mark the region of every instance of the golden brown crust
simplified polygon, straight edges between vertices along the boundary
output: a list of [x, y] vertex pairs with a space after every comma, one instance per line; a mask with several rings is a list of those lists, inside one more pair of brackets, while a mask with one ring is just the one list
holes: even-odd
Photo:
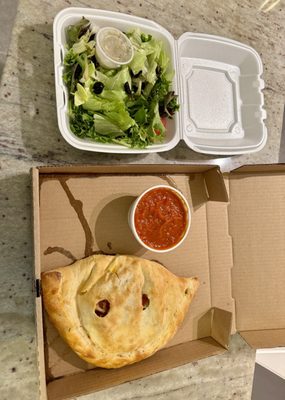
[[72, 265], [47, 272], [42, 274], [42, 287], [44, 304], [50, 319], [63, 338], [78, 355], [89, 363], [106, 368], [116, 368], [139, 361], [150, 356], [166, 344], [173, 336], [182, 322], [194, 295], [199, 285], [197, 278], [179, 278], [158, 263], [133, 256], [117, 256], [95, 255], [76, 262]]

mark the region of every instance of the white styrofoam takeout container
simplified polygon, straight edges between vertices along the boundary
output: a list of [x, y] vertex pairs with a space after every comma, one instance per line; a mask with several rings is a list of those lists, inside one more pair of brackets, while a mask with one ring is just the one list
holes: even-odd
[[[130, 15], [103, 10], [84, 8], [66, 8], [58, 13], [53, 23], [55, 80], [58, 122], [60, 131], [65, 140], [74, 147], [84, 150], [109, 153], [150, 153], [168, 151], [175, 147], [182, 138], [190, 148], [197, 152], [220, 155], [229, 155], [251, 153], [261, 150], [265, 145], [267, 138], [267, 131], [264, 121], [266, 117], [263, 94], [264, 82], [261, 77], [263, 69], [260, 57], [254, 49], [241, 43], [228, 39], [210, 35], [185, 32], [177, 41], [165, 28], [153, 21]], [[66, 52], [66, 39], [65, 30], [68, 25], [76, 23], [83, 16], [90, 20], [92, 25], [99, 28], [106, 26], [111, 26], [126, 32], [137, 27], [144, 32], [149, 33], [162, 41], [170, 58], [170, 67], [175, 70], [172, 88], [179, 95], [180, 111], [174, 115], [173, 120], [168, 120], [166, 136], [163, 143], [149, 146], [145, 149], [131, 149], [120, 145], [99, 143], [86, 139], [80, 139], [70, 131], [67, 107], [68, 93], [62, 78], [63, 68], [63, 59]]]

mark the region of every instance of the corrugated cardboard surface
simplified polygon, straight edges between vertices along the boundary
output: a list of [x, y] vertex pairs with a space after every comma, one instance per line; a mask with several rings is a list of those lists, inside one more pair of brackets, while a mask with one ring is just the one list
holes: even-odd
[[[281, 166], [269, 166], [263, 166], [259, 171], [255, 169], [250, 174], [246, 169], [244, 173], [239, 172], [230, 174], [230, 200], [229, 213], [230, 233], [233, 239], [233, 254], [234, 266], [232, 272], [233, 297], [236, 303], [236, 325], [238, 331], [251, 331], [268, 330], [285, 328], [285, 173], [280, 171]], [[268, 344], [268, 336], [266, 342]]]
[[[132, 254], [159, 261], [176, 274], [182, 276], [199, 276], [201, 286], [182, 327], [168, 346], [149, 359], [119, 370], [110, 371], [94, 368], [78, 358], [62, 340], [49, 322], [47, 316], [43, 314], [44, 334], [42, 327], [42, 308], [40, 298], [36, 301], [37, 328], [42, 399], [46, 398], [44, 370], [46, 370], [48, 399], [62, 399], [104, 388], [166, 369], [203, 357], [222, 352], [227, 346], [230, 326], [235, 333], [235, 325], [251, 347], [268, 347], [285, 345], [285, 244], [285, 165], [247, 166], [233, 172], [224, 179], [218, 168], [206, 166], [123, 165], [119, 166], [98, 166], [44, 167], [39, 170], [33, 170], [35, 261], [35, 277], [40, 278], [40, 272], [70, 263], [99, 250], [109, 254]], [[192, 213], [192, 223], [189, 237], [175, 252], [162, 255], [145, 251], [135, 241], [128, 226], [127, 219], [128, 210], [134, 198], [147, 188], [160, 183], [178, 187], [188, 199]]]
[[169, 348], [160, 351], [153, 356], [138, 363], [115, 370], [94, 369], [87, 372], [79, 373], [75, 375], [67, 376], [61, 379], [57, 379], [49, 383], [47, 389], [48, 399], [56, 400], [69, 399], [82, 394], [100, 390], [149, 375], [187, 363], [190, 359], [193, 361], [201, 358], [201, 355], [207, 357], [219, 354], [225, 351], [211, 337], [199, 340], [182, 344]]
[[245, 173], [255, 174], [256, 173], [264, 173], [262, 172], [269, 173], [281, 173], [285, 172], [285, 164], [280, 163], [282, 164], [263, 164], [245, 165], [238, 168], [233, 171], [231, 171], [235, 174], [240, 173], [244, 174]]
[[[278, 347], [285, 346], [285, 329], [267, 329], [265, 330], [261, 330], [253, 331], [255, 330], [241, 332], [240, 334], [251, 347], [255, 349], [268, 348], [273, 348]], [[282, 311], [281, 307], [285, 308], [281, 304], [280, 309], [281, 313]]]
[[[285, 165], [246, 166], [235, 171], [224, 179], [218, 168], [207, 166], [122, 165], [118, 166], [80, 166], [44, 167], [39, 170], [33, 169], [35, 264], [35, 277], [40, 279], [40, 272], [70, 263], [99, 250], [109, 254], [121, 253], [132, 254], [159, 261], [177, 275], [199, 276], [201, 286], [182, 327], [168, 346], [152, 357], [137, 364], [117, 370], [110, 371], [94, 368], [77, 357], [58, 335], [44, 312], [42, 328], [42, 308], [40, 297], [36, 299], [36, 312], [42, 399], [46, 398], [45, 369], [48, 383], [47, 390], [49, 400], [62, 399], [104, 388], [166, 369], [200, 358], [223, 352], [223, 347], [227, 347], [231, 323], [233, 332], [237, 328], [252, 347], [268, 347], [285, 345], [285, 289]], [[192, 213], [192, 223], [189, 237], [175, 252], [161, 255], [145, 251], [134, 240], [127, 223], [128, 210], [134, 198], [147, 188], [160, 183], [178, 187], [188, 199]], [[226, 202], [230, 196], [230, 205]]]
[[[198, 276], [201, 284], [200, 288], [183, 325], [168, 347], [184, 343], [211, 335], [212, 317], [209, 312], [212, 306], [233, 312], [230, 281], [231, 247], [217, 247], [217, 241], [231, 241], [225, 229], [227, 204], [213, 201], [208, 202], [208, 196], [221, 201], [227, 199], [221, 174], [213, 172], [207, 178], [209, 187], [214, 185], [215, 189], [208, 191], [203, 174], [157, 175], [73, 175], [67, 174], [45, 175], [40, 176], [40, 250], [42, 271], [69, 264], [94, 252], [100, 250], [109, 254], [132, 254], [146, 258], [157, 260], [179, 276]], [[128, 210], [135, 197], [150, 186], [166, 183], [178, 187], [189, 200], [192, 211], [192, 222], [189, 236], [176, 251], [163, 254], [148, 252], [135, 241], [129, 228], [127, 220]], [[61, 339], [53, 327], [45, 316], [47, 371], [49, 378], [53, 378], [87, 370], [92, 367], [77, 357]], [[215, 332], [216, 336], [226, 342], [228, 337], [228, 329], [218, 328]], [[208, 237], [209, 219], [219, 224], [219, 229]], [[211, 254], [211, 263], [209, 263], [209, 250]]]
[[[38, 366], [39, 380], [39, 384], [40, 400], [47, 400], [46, 389], [46, 369], [45, 365], [44, 342], [43, 321], [42, 304], [41, 297], [36, 294], [35, 303], [36, 337], [37, 335], [37, 349], [38, 353], [37, 356]], [[37, 169], [32, 169], [33, 194], [32, 198], [33, 202], [33, 228], [34, 250], [34, 284], [40, 277], [41, 270], [40, 259], [40, 223], [39, 208], [39, 173]]]

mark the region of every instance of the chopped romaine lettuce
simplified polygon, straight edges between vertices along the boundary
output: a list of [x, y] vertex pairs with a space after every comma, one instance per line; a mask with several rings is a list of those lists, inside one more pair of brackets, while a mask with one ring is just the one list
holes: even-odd
[[86, 103], [88, 99], [88, 94], [84, 87], [79, 83], [77, 83], [77, 90], [74, 95], [74, 104], [75, 106], [79, 106]]
[[95, 130], [98, 134], [112, 136], [110, 137], [125, 136], [125, 132], [116, 125], [110, 121], [105, 117], [99, 114], [94, 114], [94, 124]]

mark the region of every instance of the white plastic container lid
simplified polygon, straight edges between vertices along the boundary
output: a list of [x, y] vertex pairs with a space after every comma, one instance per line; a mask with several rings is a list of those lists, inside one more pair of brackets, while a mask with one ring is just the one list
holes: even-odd
[[263, 108], [264, 102], [263, 92], [264, 82], [261, 78], [262, 70], [261, 59], [254, 49], [235, 41], [219, 37], [204, 34], [186, 33], [178, 39], [178, 52], [180, 64], [181, 80], [180, 88], [183, 100], [182, 105], [181, 121], [184, 141], [195, 151], [212, 154], [235, 154], [248, 153], [260, 150], [266, 144], [267, 132], [264, 122], [267, 114]]
[[[229, 39], [203, 34], [185, 33], [177, 40], [164, 28], [155, 22], [134, 16], [109, 11], [87, 8], [66, 8], [57, 14], [53, 24], [54, 36], [54, 54], [56, 93], [58, 121], [60, 132], [67, 142], [76, 148], [92, 151], [110, 153], [147, 153], [167, 151], [175, 147], [182, 138], [190, 148], [198, 152], [210, 154], [228, 155], [250, 153], [258, 151], [265, 145], [267, 138], [267, 132], [264, 122], [266, 115], [262, 90], [265, 86], [261, 76], [263, 71], [261, 59], [256, 51], [247, 45]], [[87, 139], [82, 139], [74, 135], [70, 129], [67, 107], [68, 92], [62, 80], [63, 67], [62, 63], [66, 49], [66, 41], [65, 30], [68, 25], [76, 23], [83, 15], [98, 29], [105, 26], [112, 26], [123, 31], [127, 31], [137, 27], [162, 41], [166, 50], [170, 57], [171, 68], [174, 68], [173, 90], [179, 95], [180, 111], [174, 115], [173, 120], [168, 120], [166, 136], [163, 143], [149, 146], [145, 149], [131, 149], [119, 145], [98, 143]]]

